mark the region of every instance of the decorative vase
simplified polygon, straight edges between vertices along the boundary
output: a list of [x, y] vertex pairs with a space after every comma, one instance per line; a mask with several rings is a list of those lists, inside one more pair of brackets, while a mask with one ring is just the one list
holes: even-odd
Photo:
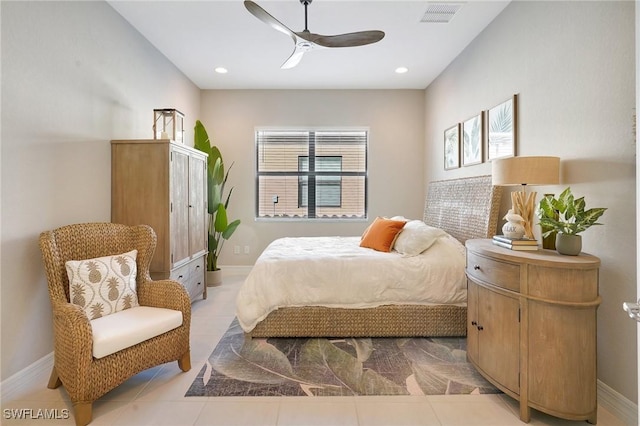
[[[543, 249], [547, 249], [554, 250], [556, 249], [556, 244], [557, 232], [554, 231], [547, 236], [542, 238], [542, 245]], [[541, 227], [542, 234], [544, 234], [549, 229], [545, 227]]]
[[573, 235], [558, 233], [556, 237], [556, 249], [558, 253], [565, 255], [579, 255], [581, 251], [582, 245], [582, 240], [580, 235]]
[[509, 209], [507, 215], [503, 218], [507, 220], [507, 221], [502, 228], [503, 235], [508, 238], [519, 239], [523, 237], [525, 233], [525, 229], [523, 225], [524, 220], [521, 216], [514, 213], [513, 209]]
[[213, 271], [206, 271], [206, 285], [209, 287], [217, 286], [221, 284], [222, 282], [222, 272], [221, 268]]

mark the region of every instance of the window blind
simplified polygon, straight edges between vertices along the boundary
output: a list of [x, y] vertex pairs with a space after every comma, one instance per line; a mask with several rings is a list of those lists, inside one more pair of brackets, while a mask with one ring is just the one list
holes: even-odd
[[356, 219], [366, 217], [367, 162], [368, 130], [258, 130], [256, 134], [257, 169], [256, 173], [257, 189], [257, 218]]

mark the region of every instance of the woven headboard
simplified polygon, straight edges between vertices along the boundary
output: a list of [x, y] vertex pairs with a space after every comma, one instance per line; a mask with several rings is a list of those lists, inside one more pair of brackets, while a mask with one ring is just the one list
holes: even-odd
[[423, 221], [427, 224], [444, 230], [464, 244], [467, 239], [478, 238], [491, 238], [496, 232], [503, 187], [493, 186], [491, 176], [472, 177], [429, 182], [425, 204]]

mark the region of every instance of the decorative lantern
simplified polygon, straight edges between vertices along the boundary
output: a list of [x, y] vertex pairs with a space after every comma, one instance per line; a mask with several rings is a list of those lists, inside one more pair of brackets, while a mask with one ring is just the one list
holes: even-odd
[[177, 142], [184, 143], [184, 114], [175, 109], [154, 109], [154, 123], [153, 127], [154, 133], [154, 139], [170, 139]]

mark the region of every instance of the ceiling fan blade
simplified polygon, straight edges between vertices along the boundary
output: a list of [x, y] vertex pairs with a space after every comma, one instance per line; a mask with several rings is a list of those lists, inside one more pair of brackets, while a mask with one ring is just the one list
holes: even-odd
[[296, 47], [290, 57], [281, 65], [281, 69], [290, 69], [296, 66], [301, 60], [306, 50], [300, 49], [296, 46]]
[[295, 67], [300, 61], [305, 52], [313, 49], [333, 47], [346, 47], [361, 46], [377, 42], [384, 38], [385, 33], [381, 31], [363, 31], [338, 35], [327, 36], [318, 34], [311, 33], [307, 27], [307, 8], [312, 0], [300, 0], [303, 4], [305, 8], [305, 29], [300, 32], [295, 32], [291, 30], [275, 18], [254, 2], [250, 0], [245, 0], [244, 5], [249, 12], [262, 21], [278, 31], [291, 37], [294, 43], [295, 47], [293, 52], [287, 60], [281, 66], [282, 69], [289, 69]]
[[303, 54], [309, 51], [324, 47], [318, 45], [303, 38], [296, 36], [295, 45], [294, 51], [288, 59], [282, 64], [281, 69], [289, 69], [295, 67], [299, 63], [302, 58]]
[[296, 39], [295, 33], [267, 12], [261, 7], [254, 2], [249, 0], [245, 0], [244, 4], [247, 10], [256, 17], [273, 28], [285, 34], [291, 36], [295, 43]]
[[[373, 31], [365, 31], [343, 34], [330, 36], [326, 36], [317, 34], [312, 34], [312, 39], [308, 40], [318, 45], [325, 47], [350, 47], [361, 46], [375, 43], [383, 39], [386, 34], [382, 31], [375, 30]], [[300, 38], [302, 33], [296, 33]]]

